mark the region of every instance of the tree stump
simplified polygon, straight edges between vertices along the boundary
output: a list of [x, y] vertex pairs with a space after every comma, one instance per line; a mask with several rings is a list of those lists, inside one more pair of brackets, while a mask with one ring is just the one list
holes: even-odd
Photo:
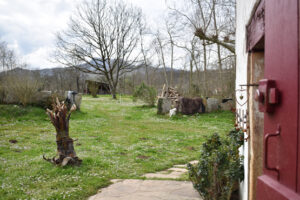
[[69, 110], [64, 102], [59, 102], [58, 98], [57, 98], [55, 103], [53, 103], [53, 110], [51, 110], [47, 109], [47, 113], [50, 119], [56, 130], [57, 155], [51, 159], [47, 158], [43, 156], [44, 160], [45, 160], [54, 164], [63, 166], [68, 165], [75, 165], [79, 166], [81, 164], [82, 160], [77, 157], [75, 152], [73, 143], [73, 139], [69, 137], [69, 120], [72, 112], [76, 110], [76, 106], [74, 103], [72, 106], [70, 110]]

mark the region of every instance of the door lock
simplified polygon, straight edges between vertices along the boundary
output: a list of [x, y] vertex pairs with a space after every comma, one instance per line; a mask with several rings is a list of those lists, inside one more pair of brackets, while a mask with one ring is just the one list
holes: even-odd
[[259, 111], [262, 112], [274, 112], [274, 109], [275, 105], [279, 103], [279, 93], [274, 80], [263, 79], [259, 81], [259, 85], [257, 90], [256, 91], [255, 95], [255, 99], [259, 104]]

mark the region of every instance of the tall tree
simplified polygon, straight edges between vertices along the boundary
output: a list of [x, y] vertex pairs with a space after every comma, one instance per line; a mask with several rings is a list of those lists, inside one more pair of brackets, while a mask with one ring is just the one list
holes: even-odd
[[163, 38], [161, 33], [158, 30], [156, 34], [155, 33], [155, 38], [153, 42], [155, 46], [155, 49], [157, 54], [159, 65], [162, 65], [164, 70], [164, 73], [165, 83], [168, 89], [169, 85], [169, 83], [167, 73], [167, 67], [165, 51], [165, 47], [167, 43]]
[[113, 98], [116, 99], [117, 88], [119, 79], [124, 73], [133, 71], [139, 65], [141, 52], [139, 43], [140, 41], [140, 31], [143, 25], [142, 14], [141, 10], [120, 0], [107, 1], [105, 0], [91, 0], [93, 1], [83, 3], [77, 10], [77, 13], [71, 19], [67, 30], [58, 33], [57, 38], [57, 49], [55, 53], [56, 61], [67, 66], [73, 67], [84, 72], [96, 74], [104, 76], [110, 88]]
[[170, 75], [170, 86], [174, 87], [173, 86], [173, 76], [174, 60], [174, 49], [175, 43], [174, 39], [175, 35], [174, 37], [174, 32], [175, 24], [170, 22], [166, 20], [165, 24], [168, 37], [168, 41], [170, 50], [171, 51], [170, 54], [170, 66], [171, 70]]
[[[199, 10], [202, 20], [205, 15], [205, 13], [209, 15], [209, 20], [213, 19], [214, 21], [212, 29], [215, 29], [212, 31], [205, 25], [209, 24], [195, 24], [195, 36], [199, 37], [199, 39], [204, 40], [212, 44], [216, 44], [218, 48], [221, 46], [226, 49], [231, 53], [235, 54], [235, 40], [229, 37], [235, 34], [235, 24], [231, 21], [235, 19], [235, 0], [189, 0], [194, 3], [197, 8], [195, 16]], [[217, 20], [216, 13], [218, 13], [223, 16], [218, 19]], [[217, 26], [218, 22], [221, 22], [222, 29]], [[203, 6], [205, 6], [206, 12], [204, 12]], [[221, 36], [222, 34], [223, 38]]]
[[10, 70], [16, 67], [17, 63], [17, 58], [15, 52], [13, 50], [9, 49], [6, 42], [0, 42], [0, 65], [3, 71]]
[[[221, 89], [221, 95], [226, 95], [228, 94], [223, 94], [226, 80], [225, 73], [223, 69], [225, 67], [223, 63], [228, 60], [234, 59], [235, 50], [234, 46], [235, 40], [234, 41], [235, 31], [235, 0], [182, 0], [183, 5], [179, 6], [180, 5], [178, 1], [170, 0], [165, 0], [169, 3], [169, 8], [172, 14], [177, 17], [181, 17], [180, 23], [182, 26], [181, 30], [185, 32], [184, 37], [195, 37], [199, 39], [196, 42], [200, 45], [196, 48], [203, 50], [202, 53], [197, 55], [202, 57], [200, 62], [203, 76], [202, 75], [204, 89], [202, 93], [203, 96], [210, 95], [209, 93], [216, 93]], [[218, 75], [215, 81], [212, 81], [213, 78], [208, 75], [207, 70], [212, 70], [214, 66], [218, 66]], [[212, 82], [215, 85], [213, 87], [207, 82]], [[195, 65], [198, 74], [198, 65]], [[234, 65], [229, 68], [234, 70]], [[215, 53], [215, 56], [210, 56]], [[180, 46], [186, 46], [185, 44]]]

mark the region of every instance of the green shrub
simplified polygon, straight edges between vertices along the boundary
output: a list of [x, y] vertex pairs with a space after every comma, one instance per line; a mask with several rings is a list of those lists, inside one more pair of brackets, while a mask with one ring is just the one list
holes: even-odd
[[96, 98], [97, 97], [98, 89], [98, 84], [95, 82], [89, 82], [88, 87], [90, 94], [91, 92], [92, 97]]
[[19, 103], [24, 106], [31, 104], [34, 100], [35, 95], [37, 94], [41, 87], [41, 83], [40, 80], [27, 74], [17, 74], [13, 75], [8, 75], [5, 80], [6, 82], [6, 93], [10, 95]]
[[[0, 85], [0, 103], [4, 103], [5, 96], [6, 94], [5, 95], [5, 90], [3, 86]], [[0, 84], [2, 84], [1, 82]]]
[[133, 101], [137, 101], [135, 100], [139, 99], [143, 101], [150, 106], [154, 106], [155, 104], [156, 96], [157, 94], [155, 88], [148, 86], [144, 83], [143, 83], [135, 89], [133, 96]]
[[243, 166], [243, 157], [239, 155], [239, 148], [243, 143], [243, 133], [238, 130], [233, 130], [224, 138], [222, 138], [216, 133], [208, 137], [205, 143], [203, 143], [200, 155], [199, 163], [195, 166], [188, 163], [189, 176], [195, 188], [203, 198], [205, 200], [229, 200], [231, 196], [234, 191], [238, 190], [239, 181], [243, 180], [244, 171]]

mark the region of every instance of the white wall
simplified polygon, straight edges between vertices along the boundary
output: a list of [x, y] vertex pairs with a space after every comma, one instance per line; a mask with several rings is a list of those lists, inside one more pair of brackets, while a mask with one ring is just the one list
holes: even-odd
[[[236, 23], [236, 82], [236, 88], [237, 90], [241, 89], [240, 84], [247, 84], [247, 76], [248, 54], [246, 51], [246, 26], [249, 22], [251, 17], [252, 11], [257, 3], [261, 0], [237, 0]], [[244, 177], [244, 181], [240, 184], [241, 198], [243, 200], [248, 200], [248, 166], [249, 160], [248, 153], [249, 151], [248, 146], [248, 142], [245, 142], [243, 147], [241, 147], [240, 151], [244, 156], [244, 166], [245, 170]], [[236, 91], [236, 98], [240, 104], [237, 103], [236, 107], [238, 111], [246, 113], [247, 109], [247, 103], [242, 106], [240, 105], [247, 101], [247, 95], [246, 91], [240, 92], [242, 91]], [[242, 94], [244, 97], [242, 100], [239, 98]], [[241, 127], [246, 125], [241, 123]], [[243, 89], [247, 89], [245, 86]], [[246, 133], [244, 137], [247, 137]]]

